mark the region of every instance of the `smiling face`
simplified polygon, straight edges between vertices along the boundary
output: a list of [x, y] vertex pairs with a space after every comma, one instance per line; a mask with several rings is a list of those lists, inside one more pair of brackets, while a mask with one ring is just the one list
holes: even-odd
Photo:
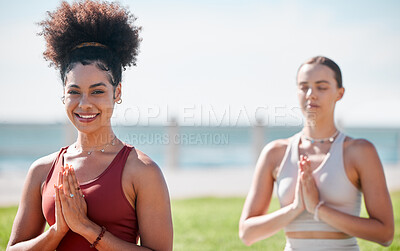
[[111, 118], [115, 102], [120, 99], [121, 91], [121, 83], [115, 89], [115, 99], [114, 96], [114, 88], [110, 82], [108, 73], [98, 68], [95, 63], [84, 65], [77, 63], [72, 70], [67, 73], [64, 90], [65, 100], [65, 109], [70, 120], [79, 131], [85, 133], [92, 133], [104, 129], [111, 126], [110, 120]]
[[336, 102], [342, 98], [344, 93], [344, 88], [338, 88], [334, 73], [329, 67], [321, 64], [305, 64], [300, 69], [297, 76], [298, 98], [304, 116], [309, 120], [332, 119], [333, 121], [334, 110]]

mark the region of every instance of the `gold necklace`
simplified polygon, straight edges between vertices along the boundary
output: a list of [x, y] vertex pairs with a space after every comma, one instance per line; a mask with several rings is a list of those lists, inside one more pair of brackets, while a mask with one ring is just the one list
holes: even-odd
[[[104, 153], [106, 148], [110, 145], [114, 146], [115, 145], [115, 141], [116, 137], [115, 135], [111, 142], [108, 143], [102, 146], [96, 146], [92, 148], [92, 149], [88, 151], [88, 155], [91, 155], [95, 150], [96, 149], [100, 147], [101, 147], [100, 152]], [[77, 151], [78, 150], [76, 145], [75, 143], [74, 147]], [[85, 150], [81, 149], [82, 152]]]

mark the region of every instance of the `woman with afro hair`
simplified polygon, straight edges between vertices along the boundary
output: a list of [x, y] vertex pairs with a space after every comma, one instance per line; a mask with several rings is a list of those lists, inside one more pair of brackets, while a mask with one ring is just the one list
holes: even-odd
[[[22, 196], [14, 222], [7, 250], [94, 250], [172, 250], [173, 231], [168, 190], [162, 173], [156, 163], [142, 152], [118, 139], [112, 129], [110, 121], [115, 103], [121, 103], [121, 73], [128, 66], [135, 65], [140, 39], [138, 34], [141, 29], [133, 24], [136, 19], [128, 10], [115, 3], [86, 0], [70, 4], [64, 1], [56, 11], [48, 13], [48, 17], [38, 24], [43, 28], [40, 35], [44, 36], [47, 46], [43, 56], [60, 71], [64, 94], [62, 98], [68, 118], [78, 131], [76, 142], [54, 153], [36, 160], [30, 168], [24, 186]], [[50, 227], [45, 231], [46, 221]]]

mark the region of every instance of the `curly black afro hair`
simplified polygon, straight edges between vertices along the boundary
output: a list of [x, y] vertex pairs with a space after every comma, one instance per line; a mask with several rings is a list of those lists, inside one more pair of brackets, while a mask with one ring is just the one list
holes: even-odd
[[[60, 70], [62, 80], [65, 85], [65, 75], [73, 68], [76, 63], [89, 64], [96, 62], [101, 69], [107, 71], [111, 71], [111, 83], [115, 86], [121, 81], [122, 69], [125, 70], [127, 66], [136, 65], [136, 58], [138, 54], [140, 41], [139, 34], [141, 27], [135, 26], [134, 22], [136, 19], [127, 8], [122, 7], [116, 3], [101, 2], [96, 0], [81, 0], [71, 5], [65, 1], [62, 2], [60, 7], [53, 12], [47, 12], [47, 18], [38, 23], [42, 28], [42, 32], [37, 34], [44, 36], [46, 43], [46, 49], [43, 54], [45, 59], [51, 61], [50, 65]], [[106, 46], [105, 47], [95, 46], [87, 46], [76, 49], [76, 46], [85, 42], [95, 42]]]

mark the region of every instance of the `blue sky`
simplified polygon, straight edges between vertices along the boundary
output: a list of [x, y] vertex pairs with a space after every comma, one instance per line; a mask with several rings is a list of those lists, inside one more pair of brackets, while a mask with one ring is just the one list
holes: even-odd
[[[233, 125], [253, 125], [256, 118], [262, 118], [267, 125], [296, 125], [302, 121], [296, 96], [295, 77], [298, 66], [310, 56], [325, 55], [335, 60], [342, 70], [346, 92], [343, 100], [337, 104], [336, 119], [345, 126], [400, 126], [400, 34], [400, 1], [183, 1], [119, 1], [129, 8], [138, 18], [138, 24], [143, 26], [141, 52], [138, 57], [137, 66], [129, 69], [123, 74], [123, 103], [117, 107], [113, 120], [118, 125], [153, 124], [165, 124], [170, 117], [175, 117], [181, 124], [192, 125], [226, 124]], [[2, 76], [0, 98], [0, 122], [33, 122], [37, 123], [64, 122], [66, 118], [61, 101], [62, 89], [57, 72], [48, 65], [41, 56], [45, 46], [43, 38], [35, 35], [40, 30], [34, 23], [44, 19], [46, 10], [54, 10], [60, 2], [50, 1], [0, 1], [0, 72]]]

